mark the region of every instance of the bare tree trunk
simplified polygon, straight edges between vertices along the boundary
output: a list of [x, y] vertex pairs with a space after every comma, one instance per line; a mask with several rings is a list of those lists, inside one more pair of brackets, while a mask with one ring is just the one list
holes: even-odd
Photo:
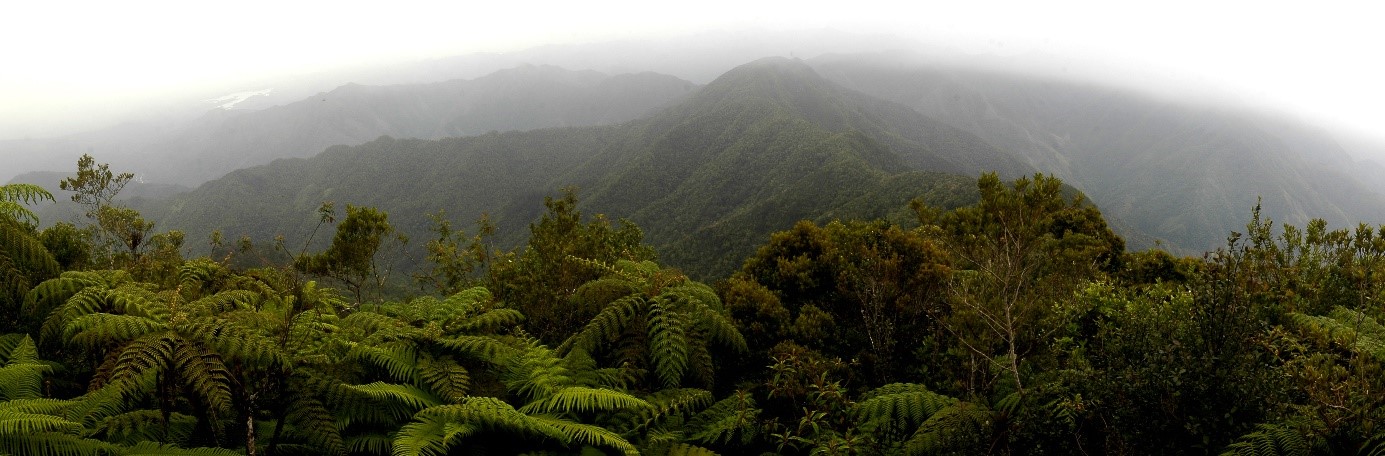
[[246, 417], [246, 446], [247, 456], [256, 456], [256, 433], [254, 420], [255, 410], [255, 403], [256, 393], [251, 393], [247, 396]]

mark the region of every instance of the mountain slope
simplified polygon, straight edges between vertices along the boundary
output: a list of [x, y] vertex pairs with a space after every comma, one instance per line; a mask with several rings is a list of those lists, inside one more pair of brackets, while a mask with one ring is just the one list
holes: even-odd
[[919, 112], [975, 134], [1001, 148], [1022, 154], [1031, 166], [1059, 176], [1085, 191], [1117, 225], [1125, 224], [1190, 253], [1212, 249], [1224, 243], [1227, 232], [1243, 229], [1252, 207], [1261, 199], [1265, 216], [1296, 225], [1316, 216], [1336, 225], [1385, 222], [1385, 197], [1369, 186], [1348, 155], [1325, 133], [1272, 117], [1149, 97], [1128, 91], [1071, 82], [915, 62], [899, 56], [838, 56], [812, 61], [815, 68], [834, 81], [872, 95], [906, 104]]
[[256, 111], [213, 110], [193, 121], [154, 128], [135, 125], [51, 140], [0, 141], [0, 156], [23, 157], [20, 164], [27, 167], [46, 166], [56, 169], [70, 168], [80, 154], [88, 152], [119, 169], [131, 170], [148, 181], [195, 185], [240, 168], [267, 163], [277, 158], [308, 157], [336, 144], [360, 144], [383, 135], [432, 139], [497, 131], [524, 130], [549, 127], [612, 124], [635, 119], [695, 92], [696, 85], [674, 77], [651, 73], [608, 75], [591, 71], [575, 71], [526, 65], [475, 79], [423, 84], [384, 86], [348, 85], [295, 102]]
[[179, 198], [159, 216], [169, 227], [186, 229], [193, 240], [218, 227], [228, 236], [247, 234], [262, 239], [281, 233], [300, 243], [316, 222], [312, 211], [323, 200], [375, 206], [391, 214], [391, 220], [417, 239], [426, 238], [426, 215], [440, 209], [463, 221], [489, 211], [502, 232], [502, 244], [520, 241], [526, 225], [538, 215], [542, 198], [570, 185], [580, 186], [585, 209], [629, 218], [640, 225], [669, 262], [702, 277], [727, 273], [770, 233], [805, 218], [902, 216], [910, 199], [921, 195], [938, 206], [957, 206], [974, 197], [974, 174], [997, 167], [1018, 174], [1025, 165], [970, 135], [893, 104], [870, 99], [822, 79], [800, 61], [773, 58], [738, 67], [682, 103], [639, 121], [608, 127], [565, 128], [489, 134], [431, 141], [384, 138], [356, 147], [334, 147], [314, 158], [286, 160], [231, 173]]

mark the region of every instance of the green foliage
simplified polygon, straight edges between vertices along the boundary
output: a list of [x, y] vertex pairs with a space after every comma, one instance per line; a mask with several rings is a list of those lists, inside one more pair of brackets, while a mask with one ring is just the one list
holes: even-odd
[[[298, 274], [335, 268], [380, 283], [374, 257], [392, 228], [382, 211], [349, 206], [331, 248], [282, 268], [241, 269], [226, 259], [183, 259], [181, 232], [154, 235], [124, 249], [140, 257], [107, 271], [66, 271], [81, 255], [47, 254], [82, 238], [63, 228], [50, 241], [23, 223], [8, 222], [6, 265], [37, 264], [21, 273], [35, 281], [12, 287], [5, 309], [16, 333], [0, 336], [0, 454], [456, 454], [460, 453], [787, 454], [1366, 453], [1379, 452], [1385, 412], [1385, 314], [1385, 230], [1363, 226], [1333, 231], [1318, 221], [1276, 234], [1256, 210], [1244, 234], [1232, 234], [1226, 247], [1198, 260], [1152, 251], [1126, 254], [1097, 211], [1056, 180], [1042, 175], [1006, 183], [989, 174], [978, 181], [979, 203], [945, 211], [916, 204], [916, 228], [885, 221], [803, 222], [772, 236], [738, 273], [714, 288], [656, 262], [638, 227], [582, 218], [575, 195], [550, 200], [525, 249], [494, 257], [480, 237], [465, 237], [441, 222], [432, 249], [440, 268], [430, 281], [447, 295], [367, 302], [357, 287], [354, 302]], [[869, 142], [846, 132], [829, 140], [837, 145]], [[862, 158], [884, 166], [898, 165], [881, 154]]]
[[432, 264], [432, 271], [426, 274], [418, 273], [414, 275], [415, 281], [445, 294], [461, 291], [466, 285], [480, 282], [476, 274], [485, 272], [489, 265], [492, 253], [485, 240], [495, 235], [496, 227], [485, 214], [477, 222], [477, 233], [468, 240], [464, 232], [452, 228], [451, 222], [447, 220], [443, 210], [438, 213], [429, 217], [434, 224], [432, 231], [437, 237], [424, 245], [427, 252], [425, 260]]
[[942, 335], [933, 320], [946, 312], [943, 289], [951, 272], [950, 259], [940, 243], [920, 230], [907, 230], [892, 224], [880, 222], [835, 222], [822, 226], [800, 221], [792, 229], [774, 234], [755, 256], [748, 259], [742, 271], [731, 283], [744, 280], [763, 286], [763, 290], [746, 289], [742, 297], [727, 304], [745, 331], [764, 341], [754, 349], [766, 350], [785, 338], [835, 357], [860, 360], [878, 384], [913, 373], [910, 367], [917, 364], [914, 351], [920, 344], [935, 344]]
[[622, 261], [609, 265], [600, 262], [573, 258], [572, 260], [606, 271], [605, 277], [587, 284], [577, 290], [575, 301], [585, 300], [601, 306], [602, 310], [588, 324], [559, 347], [560, 353], [574, 350], [595, 353], [609, 346], [638, 347], [643, 349], [627, 350], [619, 357], [623, 363], [644, 364], [645, 358], [652, 366], [661, 387], [670, 388], [680, 387], [686, 374], [693, 373], [699, 378], [710, 379], [715, 375], [710, 364], [710, 344], [716, 343], [738, 352], [746, 351], [746, 343], [722, 307], [720, 300], [709, 286], [689, 280], [676, 270], [661, 269], [651, 261], [640, 262]]
[[624, 220], [616, 228], [601, 215], [586, 224], [577, 206], [576, 190], [565, 188], [562, 199], [546, 197], [544, 203], [547, 211], [538, 222], [530, 225], [530, 237], [527, 246], [493, 263], [488, 283], [499, 299], [511, 303], [530, 319], [526, 328], [546, 343], [559, 343], [602, 309], [570, 305], [571, 296], [581, 285], [601, 277], [602, 272], [570, 259], [580, 258], [607, 263], [623, 260], [641, 261], [653, 258], [653, 250], [643, 244], [643, 231]]
[[[295, 259], [294, 266], [301, 271], [340, 281], [354, 294], [357, 305], [363, 303], [368, 292], [381, 288], [388, 273], [379, 263], [377, 256], [395, 231], [388, 221], [388, 215], [373, 208], [348, 205], [346, 218], [338, 226], [331, 245], [324, 252], [313, 255], [302, 255]], [[396, 238], [402, 243], [404, 238]]]
[[131, 173], [121, 173], [117, 175], [110, 170], [108, 164], [96, 165], [93, 158], [89, 155], [84, 154], [78, 161], [77, 175], [64, 179], [60, 184], [60, 189], [73, 192], [71, 199], [88, 210], [87, 216], [94, 218], [98, 210], [103, 207], [110, 207], [118, 194], [135, 176]]
[[688, 423], [689, 439], [703, 444], [748, 445], [761, 433], [759, 420], [761, 412], [752, 396], [743, 391], [738, 391], [732, 395], [721, 400], [691, 418]]
[[874, 433], [885, 441], [902, 441], [934, 415], [943, 409], [954, 406], [958, 400], [932, 392], [922, 385], [897, 383], [883, 386], [866, 393], [855, 405], [854, 413], [861, 422], [861, 427]]
[[31, 288], [61, 272], [61, 266], [31, 229], [8, 218], [0, 217], [0, 322], [18, 330], [25, 330], [25, 324], [32, 319], [20, 309], [20, 305]]
[[1264, 424], [1258, 426], [1256, 431], [1241, 436], [1222, 453], [1223, 456], [1264, 456], [1285, 455], [1302, 456], [1311, 454], [1310, 446], [1304, 435], [1290, 427]]
[[4, 219], [37, 225], [39, 221], [37, 216], [25, 206], [36, 204], [45, 201], [54, 201], [53, 195], [41, 187], [36, 185], [19, 183], [0, 185], [0, 219]]

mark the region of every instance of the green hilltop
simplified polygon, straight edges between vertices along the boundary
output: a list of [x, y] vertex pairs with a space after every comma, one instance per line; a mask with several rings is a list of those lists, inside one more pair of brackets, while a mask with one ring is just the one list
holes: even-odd
[[334, 147], [313, 158], [284, 160], [232, 173], [173, 200], [153, 217], [197, 240], [216, 229], [231, 237], [304, 236], [316, 222], [312, 211], [323, 201], [373, 206], [385, 211], [414, 238], [423, 239], [429, 226], [426, 215], [443, 209], [452, 219], [471, 219], [487, 212], [500, 229], [502, 243], [514, 243], [537, 214], [543, 199], [566, 187], [579, 187], [583, 208], [627, 218], [640, 225], [669, 262], [699, 276], [726, 274], [770, 233], [801, 219], [902, 217], [911, 198], [922, 197], [931, 204], [950, 208], [971, 201], [973, 176], [994, 169], [1011, 178], [1030, 170], [1016, 158], [961, 130], [941, 124], [904, 107], [856, 93], [824, 79], [800, 60], [765, 59], [736, 68], [683, 101], [644, 119], [613, 126], [546, 129], [434, 140], [382, 138], [356, 147]]

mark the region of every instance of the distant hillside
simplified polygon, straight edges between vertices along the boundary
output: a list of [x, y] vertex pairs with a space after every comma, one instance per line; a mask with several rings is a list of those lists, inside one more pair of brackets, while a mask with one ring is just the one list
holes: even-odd
[[[19, 175], [10, 180], [5, 184], [23, 183], [41, 186], [55, 196], [55, 203], [44, 202], [34, 205], [32, 209], [39, 217], [41, 224], [48, 225], [58, 222], [66, 222], [78, 224], [87, 224], [83, 209], [76, 203], [71, 201], [72, 192], [61, 190], [60, 184], [63, 180], [76, 174], [75, 162], [71, 172], [32, 172]], [[191, 188], [170, 184], [149, 183], [138, 181], [130, 181], [116, 198], [123, 203], [143, 205], [148, 204], [150, 200], [162, 200], [191, 190]]]
[[1127, 91], [1054, 80], [932, 64], [897, 55], [823, 57], [811, 63], [823, 75], [850, 88], [910, 106], [917, 111], [974, 134], [1001, 149], [1015, 152], [1034, 168], [1057, 175], [1086, 192], [1118, 226], [1124, 224], [1193, 254], [1223, 245], [1230, 230], [1242, 231], [1258, 198], [1262, 198], [1264, 214], [1275, 220], [1300, 225], [1310, 218], [1323, 218], [1335, 225], [1385, 222], [1385, 198], [1362, 170], [1380, 168], [1354, 162], [1328, 134], [1288, 121], [1224, 109], [1161, 100]]
[[570, 71], [548, 66], [523, 66], [475, 79], [425, 84], [386, 86], [347, 85], [297, 102], [256, 111], [213, 110], [193, 122], [157, 126], [131, 125], [57, 139], [0, 141], [0, 157], [14, 157], [16, 166], [32, 169], [41, 166], [60, 171], [75, 166], [76, 158], [86, 152], [116, 168], [130, 170], [148, 181], [195, 185], [244, 167], [264, 164], [278, 158], [308, 157], [336, 144], [360, 144], [383, 135], [432, 139], [497, 131], [524, 130], [548, 127], [612, 124], [636, 119], [694, 92], [698, 86], [675, 77], [650, 73], [608, 75], [591, 71]]
[[854, 93], [822, 78], [799, 60], [766, 59], [736, 68], [681, 103], [642, 120], [615, 126], [509, 132], [431, 141], [383, 138], [355, 147], [334, 147], [313, 158], [284, 160], [231, 173], [178, 198], [156, 217], [198, 239], [214, 228], [232, 237], [247, 234], [264, 240], [278, 233], [301, 239], [315, 222], [312, 212], [323, 200], [379, 207], [416, 239], [426, 239], [426, 214], [442, 209], [463, 223], [488, 211], [502, 230], [502, 241], [517, 242], [542, 208], [541, 199], [565, 186], [578, 185], [585, 210], [630, 218], [640, 225], [669, 262], [702, 276], [726, 274], [772, 231], [786, 228], [799, 219], [902, 217], [909, 200], [920, 195], [938, 206], [953, 207], [974, 200], [975, 174], [998, 168], [1009, 174], [1024, 174], [1028, 168], [1013, 157], [960, 130], [942, 124], [903, 107]]

